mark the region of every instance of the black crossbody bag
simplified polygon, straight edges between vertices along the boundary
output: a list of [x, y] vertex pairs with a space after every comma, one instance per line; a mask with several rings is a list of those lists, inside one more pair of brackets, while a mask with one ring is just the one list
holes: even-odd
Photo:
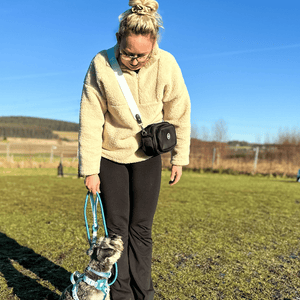
[[115, 56], [115, 48], [113, 47], [107, 50], [108, 59], [118, 81], [121, 89], [128, 104], [133, 116], [141, 128], [141, 135], [142, 149], [146, 155], [150, 156], [154, 156], [165, 153], [169, 152], [174, 149], [177, 143], [176, 132], [174, 125], [170, 124], [169, 122], [163, 121], [155, 124], [151, 124], [144, 128], [139, 110], [130, 90], [127, 83], [122, 71]]

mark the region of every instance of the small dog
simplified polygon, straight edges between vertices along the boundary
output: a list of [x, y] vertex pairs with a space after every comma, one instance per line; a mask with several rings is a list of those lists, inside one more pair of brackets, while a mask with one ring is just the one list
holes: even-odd
[[[108, 278], [105, 278], [103, 274], [96, 274], [99, 273], [110, 273], [113, 266], [120, 257], [123, 250], [123, 243], [121, 237], [116, 235], [109, 237], [101, 237], [96, 244], [92, 247], [88, 253], [91, 259], [83, 275], [75, 271], [71, 278], [75, 275], [78, 279], [75, 284], [77, 298], [73, 296], [74, 283], [66, 288], [59, 299], [62, 300], [72, 300], [76, 299], [83, 300], [98, 300], [103, 299], [108, 300], [110, 299], [108, 282]], [[89, 284], [92, 280], [93, 283], [98, 283], [98, 289], [94, 286]]]

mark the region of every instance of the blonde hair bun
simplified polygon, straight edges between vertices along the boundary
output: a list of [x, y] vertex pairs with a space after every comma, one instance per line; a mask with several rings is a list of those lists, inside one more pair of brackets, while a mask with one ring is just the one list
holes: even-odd
[[130, 33], [146, 35], [149, 34], [156, 39], [159, 37], [159, 29], [163, 28], [162, 21], [161, 17], [157, 11], [159, 6], [158, 2], [154, 0], [129, 0], [129, 6], [131, 6], [131, 9], [129, 9], [119, 16], [120, 25], [119, 26], [119, 37], [125, 36], [130, 34]]
[[132, 7], [132, 12], [135, 13], [143, 15], [144, 14], [155, 14], [158, 9], [159, 5], [157, 1], [153, 0], [130, 0], [128, 5]]

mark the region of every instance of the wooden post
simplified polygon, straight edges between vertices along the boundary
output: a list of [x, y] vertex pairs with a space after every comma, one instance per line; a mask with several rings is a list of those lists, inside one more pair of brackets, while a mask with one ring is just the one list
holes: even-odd
[[256, 150], [254, 162], [253, 173], [256, 173], [257, 165], [259, 151], [259, 147], [257, 147]]
[[51, 146], [50, 160], [50, 163], [54, 162], [53, 161], [53, 153], [54, 155], [53, 150], [57, 149], [57, 147], [55, 146]]
[[54, 162], [53, 161], [53, 146], [51, 146], [50, 160], [50, 163]]
[[11, 144], [7, 143], [7, 159], [8, 163], [10, 159], [10, 145]]
[[213, 148], [213, 152], [212, 165], [212, 170], [214, 167], [215, 158], [216, 152], [216, 148]]

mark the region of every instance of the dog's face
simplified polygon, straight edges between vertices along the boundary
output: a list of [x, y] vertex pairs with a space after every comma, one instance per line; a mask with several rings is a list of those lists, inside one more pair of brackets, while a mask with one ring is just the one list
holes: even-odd
[[94, 246], [93, 251], [91, 255], [91, 260], [95, 261], [100, 263], [101, 265], [106, 267], [111, 266], [120, 258], [122, 250], [123, 250], [123, 243], [121, 237], [116, 235], [114, 235], [110, 237], [103, 237], [99, 238], [98, 243]]

